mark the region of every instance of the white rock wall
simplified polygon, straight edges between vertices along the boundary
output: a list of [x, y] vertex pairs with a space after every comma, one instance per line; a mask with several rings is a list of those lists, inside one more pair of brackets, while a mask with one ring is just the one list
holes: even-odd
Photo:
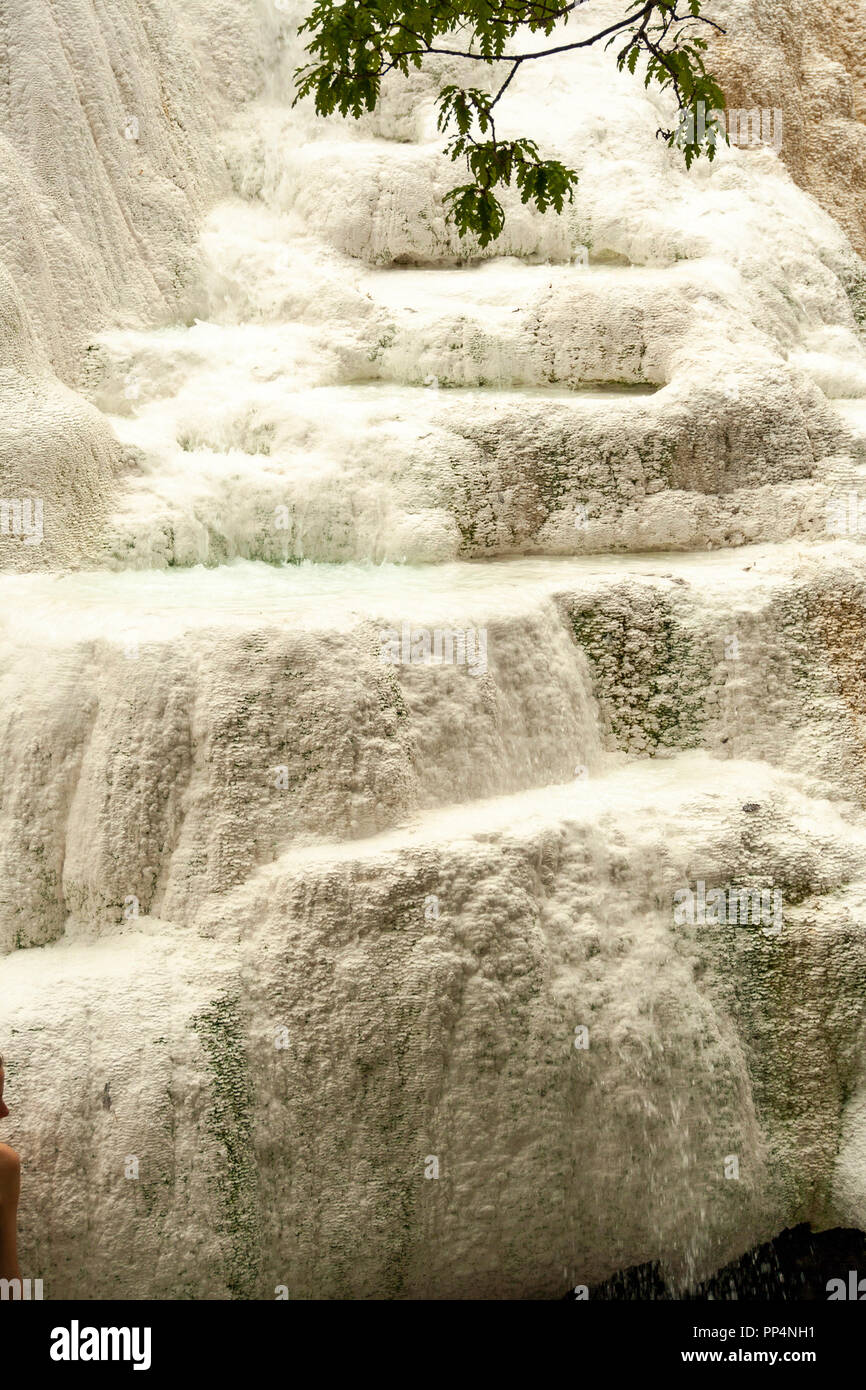
[[[866, 365], [857, 318], [863, 268], [845, 234], [768, 152], [730, 151], [689, 175], [653, 135], [663, 108], [599, 55], [517, 85], [508, 118], [581, 168], [578, 202], [562, 219], [515, 210], [501, 245], [471, 257], [444, 225], [440, 195], [454, 176], [429, 125], [436, 77], [418, 75], [357, 128], [288, 109], [296, 14], [264, 4], [12, 0], [0, 18], [0, 176], [11, 193], [0, 215], [0, 496], [44, 498], [44, 544], [0, 536], [0, 566], [0, 589], [0, 1041], [7, 1063], [11, 1140], [23, 1153], [22, 1266], [54, 1297], [373, 1297], [549, 1297], [650, 1259], [683, 1285], [797, 1222], [862, 1224], [866, 1203], [863, 1126], [864, 563], [858, 535], [828, 535], [827, 501], [858, 491], [866, 454]], [[676, 924], [672, 895], [696, 882], [778, 889], [785, 904], [781, 934]], [[483, 662], [383, 664], [383, 632], [483, 632]]]

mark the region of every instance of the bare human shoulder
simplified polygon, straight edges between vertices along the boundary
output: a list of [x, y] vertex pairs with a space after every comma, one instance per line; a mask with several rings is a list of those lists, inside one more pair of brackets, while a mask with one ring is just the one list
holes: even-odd
[[0, 1206], [6, 1203], [17, 1204], [20, 1182], [20, 1159], [18, 1153], [7, 1145], [0, 1143]]

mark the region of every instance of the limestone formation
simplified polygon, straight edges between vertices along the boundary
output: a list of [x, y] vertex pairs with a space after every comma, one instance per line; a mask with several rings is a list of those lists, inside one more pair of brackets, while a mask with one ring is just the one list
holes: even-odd
[[[599, 51], [518, 75], [502, 119], [580, 170], [574, 207], [542, 217], [511, 200], [503, 238], [483, 252], [446, 225], [442, 199], [453, 178], [432, 114], [446, 65], [390, 84], [376, 116], [348, 124], [291, 105], [301, 7], [262, 0], [10, 0], [0, 16], [0, 686], [0, 1037], [12, 1110], [7, 1136], [23, 1154], [22, 1268], [55, 1298], [297, 1298], [554, 1297], [651, 1260], [682, 1290], [795, 1223], [862, 1225], [866, 1219], [866, 798], [866, 686], [866, 369], [862, 197], [816, 112], [852, 145], [866, 105], [857, 30], [794, 0], [720, 0], [718, 62], [738, 105], [775, 107], [789, 90], [782, 149], [729, 147], [690, 170], [654, 134], [670, 109]], [[598, 28], [617, 0], [594, 0], [574, 22]]]

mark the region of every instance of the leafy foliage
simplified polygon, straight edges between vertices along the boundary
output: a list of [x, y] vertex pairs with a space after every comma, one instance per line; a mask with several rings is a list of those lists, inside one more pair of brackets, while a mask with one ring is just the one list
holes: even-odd
[[[297, 100], [312, 94], [318, 114], [360, 117], [377, 106], [383, 77], [392, 70], [407, 75], [434, 53], [465, 58], [484, 64], [500, 83], [495, 90], [448, 85], [438, 95], [438, 128], [454, 132], [446, 146], [452, 161], [464, 160], [471, 180], [446, 194], [449, 213], [461, 237], [472, 233], [484, 247], [502, 232], [505, 214], [494, 190], [514, 184], [524, 203], [533, 202], [540, 211], [563, 209], [566, 199], [572, 201], [578, 174], [556, 160], [542, 158], [532, 139], [501, 140], [496, 135], [494, 110], [521, 66], [557, 53], [585, 48], [607, 39], [606, 47], [619, 43], [616, 65], [634, 75], [642, 61], [645, 85], [672, 91], [682, 117], [705, 103], [706, 110], [724, 110], [723, 94], [703, 63], [707, 44], [698, 26], [719, 27], [702, 14], [702, 0], [625, 0], [627, 11], [623, 18], [597, 33], [569, 42], [563, 27], [554, 46], [526, 52], [513, 52], [512, 41], [520, 34], [551, 36], [586, 0], [558, 3], [554, 0], [429, 0], [317, 0], [299, 32], [310, 36], [306, 49], [312, 60], [296, 71]], [[680, 129], [657, 132], [670, 145], [681, 144], [687, 167], [699, 156], [715, 157], [715, 138], [698, 121], [681, 121]]]

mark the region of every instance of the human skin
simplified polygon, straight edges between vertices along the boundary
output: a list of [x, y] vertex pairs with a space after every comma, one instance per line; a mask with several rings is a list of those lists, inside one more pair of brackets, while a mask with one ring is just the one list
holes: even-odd
[[[20, 1184], [20, 1162], [18, 1154], [8, 1145], [0, 1143], [0, 1279], [20, 1279], [17, 1256], [17, 1233], [16, 1226]], [[0, 1120], [5, 1119], [10, 1112], [3, 1099], [5, 1075], [0, 1062]]]

